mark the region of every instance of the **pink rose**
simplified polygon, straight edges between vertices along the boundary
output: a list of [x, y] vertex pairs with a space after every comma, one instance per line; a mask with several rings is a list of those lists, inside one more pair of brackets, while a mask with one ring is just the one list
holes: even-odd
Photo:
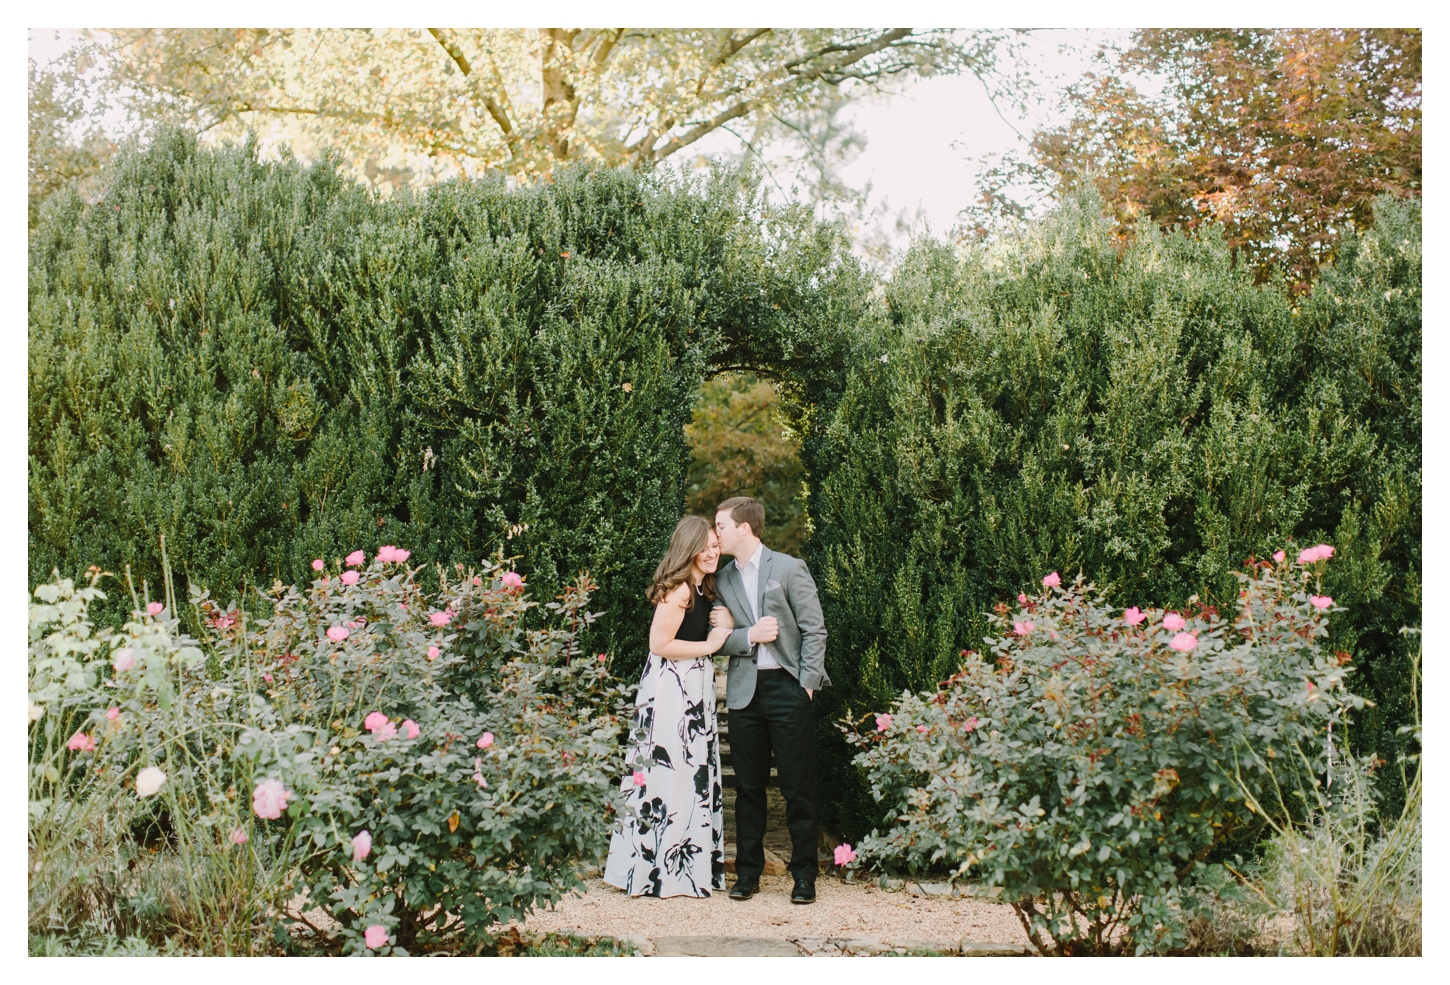
[[441, 651], [435, 644], [434, 646], [430, 646], [427, 652], [427, 658], [430, 660], [436, 659], [440, 655]]
[[634, 771], [631, 778], [636, 789], [645, 787], [647, 781], [647, 777], [645, 773], [640, 771]]
[[1017, 597], [1019, 604], [1026, 605], [1028, 601], [1028, 597], [1024, 593], [1020, 593]]
[[113, 667], [118, 672], [123, 672], [131, 668], [134, 664], [134, 650], [130, 647], [123, 647], [115, 651], [113, 658]]
[[440, 628], [448, 625], [452, 618], [452, 613], [448, 611], [437, 611], [429, 614], [429, 619], [432, 625]]
[[879, 733], [889, 729], [892, 725], [893, 717], [889, 714], [879, 714], [875, 716], [875, 722]]
[[969, 733], [975, 730], [978, 726], [979, 720], [976, 716], [971, 716], [964, 724], [964, 732]]
[[381, 925], [373, 925], [366, 928], [364, 939], [366, 947], [370, 949], [377, 949], [382, 947], [388, 943], [389, 935], [385, 927]]
[[392, 545], [386, 545], [379, 549], [377, 557], [380, 562], [389, 563], [400, 563], [405, 562], [412, 552], [400, 549]]
[[1285, 552], [1282, 549], [1273, 553], [1272, 558], [1277, 563], [1282, 563], [1286, 556]]
[[374, 711], [366, 716], [364, 722], [364, 727], [370, 732], [375, 732], [388, 722], [388, 717], [379, 711]]
[[230, 842], [237, 845], [246, 844], [249, 840], [249, 836], [246, 831], [240, 828], [236, 828], [231, 831], [228, 837]]
[[475, 586], [482, 586], [482, 580], [480, 576], [475, 576], [471, 579], [471, 583]]
[[1310, 599], [1311, 604], [1316, 608], [1322, 610], [1329, 609], [1334, 603], [1333, 597], [1313, 595]]
[[1147, 617], [1138, 607], [1134, 606], [1124, 611], [1124, 621], [1131, 626], [1136, 626], [1143, 622]]
[[323, 570], [325, 566], [324, 561], [319, 558], [312, 560], [311, 565], [312, 569], [319, 572]]
[[370, 853], [373, 845], [373, 840], [369, 831], [364, 829], [351, 839], [354, 856], [357, 861], [365, 860]]
[[503, 585], [511, 590], [518, 590], [522, 588], [523, 584], [523, 579], [517, 572], [511, 571], [503, 574], [501, 580]]
[[262, 676], [264, 681], [270, 683], [274, 680], [270, 673], [264, 673]]
[[495, 738], [493, 733], [486, 731], [476, 742], [477, 748], [486, 750], [493, 744]]
[[349, 638], [350, 632], [346, 627], [335, 625], [327, 629], [326, 636], [335, 643], [339, 643]]
[[1186, 624], [1184, 619], [1178, 612], [1168, 612], [1163, 619], [1163, 627], [1168, 630], [1174, 632], [1182, 630]]
[[1042, 579], [1042, 584], [1046, 587], [1051, 588], [1058, 587], [1061, 583], [1061, 579], [1058, 572], [1054, 571]]
[[1312, 693], [1315, 689], [1314, 684], [1310, 681], [1306, 680], [1306, 687], [1308, 693]]
[[375, 733], [378, 742], [386, 742], [397, 736], [397, 727], [390, 721], [384, 723]]
[[916, 730], [920, 733], [924, 734], [929, 732], [929, 727], [926, 725], [919, 725]]
[[406, 719], [401, 726], [404, 731], [406, 739], [415, 739], [420, 733], [420, 728], [414, 720], [410, 719]]
[[1035, 624], [1029, 621], [1027, 622], [1014, 622], [1014, 634], [1021, 636], [1026, 636], [1035, 630]]
[[67, 749], [74, 751], [93, 751], [95, 747], [93, 740], [82, 731], [78, 731], [67, 741]]
[[109, 720], [114, 721], [120, 716], [120, 709], [116, 706], [112, 706], [105, 713], [105, 717]]
[[1302, 550], [1298, 557], [1299, 564], [1309, 564], [1332, 557], [1335, 549], [1329, 545], [1322, 543], [1313, 547]]
[[344, 585], [349, 586], [356, 585], [360, 579], [360, 574], [356, 571], [345, 571], [341, 576], [341, 580]]
[[487, 789], [487, 784], [485, 779], [480, 772], [476, 772], [472, 775], [472, 779], [483, 789]]
[[165, 608], [164, 604], [160, 602], [152, 602], [147, 605], [147, 613], [153, 616], [159, 615]]
[[366, 561], [366, 554], [361, 550], [355, 550], [346, 557], [345, 561], [348, 566], [360, 566]]
[[857, 857], [855, 852], [849, 844], [840, 844], [834, 850], [834, 861], [837, 866], [843, 866], [851, 863], [855, 861]]
[[1176, 651], [1185, 653], [1190, 652], [1196, 648], [1197, 644], [1196, 636], [1190, 633], [1184, 632], [1178, 632], [1170, 642], [1170, 648]]
[[253, 793], [253, 809], [258, 816], [265, 819], [278, 819], [287, 807], [287, 799], [296, 795], [286, 789], [278, 779], [268, 778], [259, 783]]

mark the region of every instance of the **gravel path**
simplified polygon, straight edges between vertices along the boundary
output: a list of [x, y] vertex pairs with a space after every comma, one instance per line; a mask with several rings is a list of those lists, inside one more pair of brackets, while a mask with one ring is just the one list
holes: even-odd
[[695, 935], [770, 938], [826, 937], [831, 938], [879, 938], [883, 940], [958, 940], [966, 938], [1003, 943], [1028, 943], [1010, 907], [987, 900], [915, 897], [903, 892], [887, 892], [874, 885], [849, 885], [823, 874], [817, 885], [817, 901], [810, 905], [792, 905], [787, 897], [792, 884], [787, 876], [762, 878], [762, 892], [746, 902], [730, 901], [722, 891], [705, 900], [682, 897], [663, 899], [632, 898], [599, 879], [590, 879], [586, 894], [565, 899], [554, 910], [537, 912], [526, 923], [529, 930], [656, 938]]

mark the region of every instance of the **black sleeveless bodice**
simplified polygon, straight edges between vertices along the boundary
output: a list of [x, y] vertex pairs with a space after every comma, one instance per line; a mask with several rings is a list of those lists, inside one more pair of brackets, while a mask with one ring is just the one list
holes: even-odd
[[680, 640], [697, 642], [707, 640], [710, 631], [709, 618], [710, 612], [713, 605], [712, 601], [701, 594], [698, 588], [691, 588], [695, 592], [693, 608], [686, 611], [675, 638]]

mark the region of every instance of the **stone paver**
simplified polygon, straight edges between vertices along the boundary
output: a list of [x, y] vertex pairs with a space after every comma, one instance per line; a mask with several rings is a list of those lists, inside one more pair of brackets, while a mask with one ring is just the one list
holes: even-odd
[[789, 941], [780, 939], [710, 936], [680, 936], [653, 938], [653, 956], [744, 957], [802, 957], [801, 950]]

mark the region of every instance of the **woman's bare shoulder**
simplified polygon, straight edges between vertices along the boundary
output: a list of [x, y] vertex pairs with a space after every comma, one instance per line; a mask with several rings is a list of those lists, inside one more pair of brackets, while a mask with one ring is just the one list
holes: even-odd
[[659, 604], [663, 605], [672, 604], [683, 609], [690, 595], [691, 587], [687, 580], [676, 586], [664, 595]]

